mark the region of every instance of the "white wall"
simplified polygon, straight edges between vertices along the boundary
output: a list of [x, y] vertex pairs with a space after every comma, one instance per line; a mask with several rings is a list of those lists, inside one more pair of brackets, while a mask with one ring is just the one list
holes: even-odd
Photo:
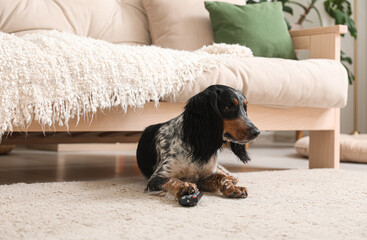
[[[367, 16], [366, 18], [367, 10], [367, 0], [357, 0], [358, 7], [357, 11], [358, 45], [358, 64], [357, 68], [358, 88], [358, 129], [360, 132], [367, 133], [367, 49], [366, 45], [367, 41]], [[348, 93], [348, 104], [341, 112], [341, 133], [351, 133], [353, 129], [353, 101], [354, 95], [353, 86], [350, 86]], [[354, 55], [354, 40], [348, 33], [342, 40], [342, 50], [353, 59]], [[316, 5], [322, 16], [324, 26], [334, 25], [334, 21], [327, 14], [324, 9], [323, 0], [317, 0]], [[318, 18], [314, 10], [311, 11], [307, 18], [312, 22], [304, 22], [303, 26], [306, 28], [313, 27], [319, 27], [320, 25]], [[285, 13], [287, 18], [291, 23], [295, 23], [298, 19], [303, 10], [296, 5], [292, 5], [294, 12], [293, 16]], [[310, 0], [295, 0], [305, 5], [309, 4]], [[349, 68], [353, 71], [353, 65]], [[352, 5], [355, 3], [351, 0]]]

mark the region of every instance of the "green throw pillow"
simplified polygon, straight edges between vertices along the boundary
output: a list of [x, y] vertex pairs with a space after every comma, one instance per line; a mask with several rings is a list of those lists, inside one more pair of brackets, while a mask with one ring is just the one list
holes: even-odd
[[252, 4], [241, 6], [223, 2], [205, 2], [205, 7], [209, 12], [214, 34], [214, 39], [216, 43], [238, 44], [249, 47], [253, 52], [254, 56], [270, 57], [274, 57], [292, 59], [296, 59], [296, 56], [290, 35], [285, 22], [281, 2], [275, 2]]

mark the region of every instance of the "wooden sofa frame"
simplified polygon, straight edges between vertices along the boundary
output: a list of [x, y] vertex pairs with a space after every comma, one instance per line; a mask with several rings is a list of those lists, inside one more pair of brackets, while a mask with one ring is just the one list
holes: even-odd
[[[26, 129], [17, 129], [16, 131], [23, 132], [27, 132], [30, 137], [28, 138], [23, 135], [17, 136], [17, 132], [13, 133], [14, 137], [4, 138], [2, 144], [23, 144], [48, 143], [48, 144], [65, 142], [69, 143], [86, 142], [135, 142], [143, 129], [149, 125], [166, 121], [182, 113], [185, 103], [171, 103], [161, 102], [157, 108], [154, 103], [149, 103], [145, 104], [144, 109], [128, 109], [127, 114], [122, 114], [122, 110], [113, 110], [106, 112], [98, 112], [91, 123], [87, 120], [81, 121], [77, 124], [75, 119], [70, 122], [68, 130], [66, 127], [57, 127], [50, 129], [45, 129], [47, 133], [51, 133], [54, 137], [46, 138], [42, 135], [43, 130], [38, 123], [33, 123]], [[274, 131], [283, 130], [310, 130], [310, 141], [309, 168], [339, 168], [339, 146], [340, 124], [340, 108], [334, 108], [330, 109], [298, 107], [288, 108], [276, 108], [253, 105], [249, 105], [248, 110], [250, 116], [254, 123], [262, 130], [270, 130]], [[340, 25], [334, 26], [290, 31], [294, 46], [296, 50], [309, 50], [309, 57], [312, 58], [340, 59], [340, 34], [347, 33], [347, 27]], [[73, 134], [65, 138], [67, 131]]]

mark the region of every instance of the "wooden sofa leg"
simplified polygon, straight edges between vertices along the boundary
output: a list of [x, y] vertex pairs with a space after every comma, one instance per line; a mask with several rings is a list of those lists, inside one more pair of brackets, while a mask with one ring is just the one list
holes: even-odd
[[304, 132], [302, 131], [296, 131], [296, 140], [298, 140], [304, 136]]
[[340, 138], [339, 140], [340, 134], [340, 109], [335, 109], [335, 119], [334, 117], [335, 128], [332, 130], [328, 130], [310, 131], [309, 159], [309, 168], [331, 168], [338, 169], [340, 164]]
[[330, 130], [332, 131], [311, 131], [310, 133], [309, 164], [309, 168], [332, 168], [339, 169], [340, 155], [339, 131]]

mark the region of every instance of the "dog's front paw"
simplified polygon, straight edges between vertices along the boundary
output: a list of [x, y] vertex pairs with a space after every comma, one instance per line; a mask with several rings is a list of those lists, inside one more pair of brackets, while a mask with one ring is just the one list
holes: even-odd
[[233, 184], [229, 184], [224, 186], [223, 187], [221, 190], [222, 194], [226, 197], [231, 198], [245, 198], [248, 196], [247, 189], [244, 187], [236, 186]]
[[230, 176], [230, 174], [227, 178], [235, 185], [239, 182], [238, 178], [234, 177], [235, 176]]
[[183, 182], [183, 183], [178, 190], [178, 192], [176, 194], [176, 198], [179, 199], [183, 196], [186, 195], [191, 195], [191, 194], [199, 192], [199, 190], [196, 184], [188, 182]]

